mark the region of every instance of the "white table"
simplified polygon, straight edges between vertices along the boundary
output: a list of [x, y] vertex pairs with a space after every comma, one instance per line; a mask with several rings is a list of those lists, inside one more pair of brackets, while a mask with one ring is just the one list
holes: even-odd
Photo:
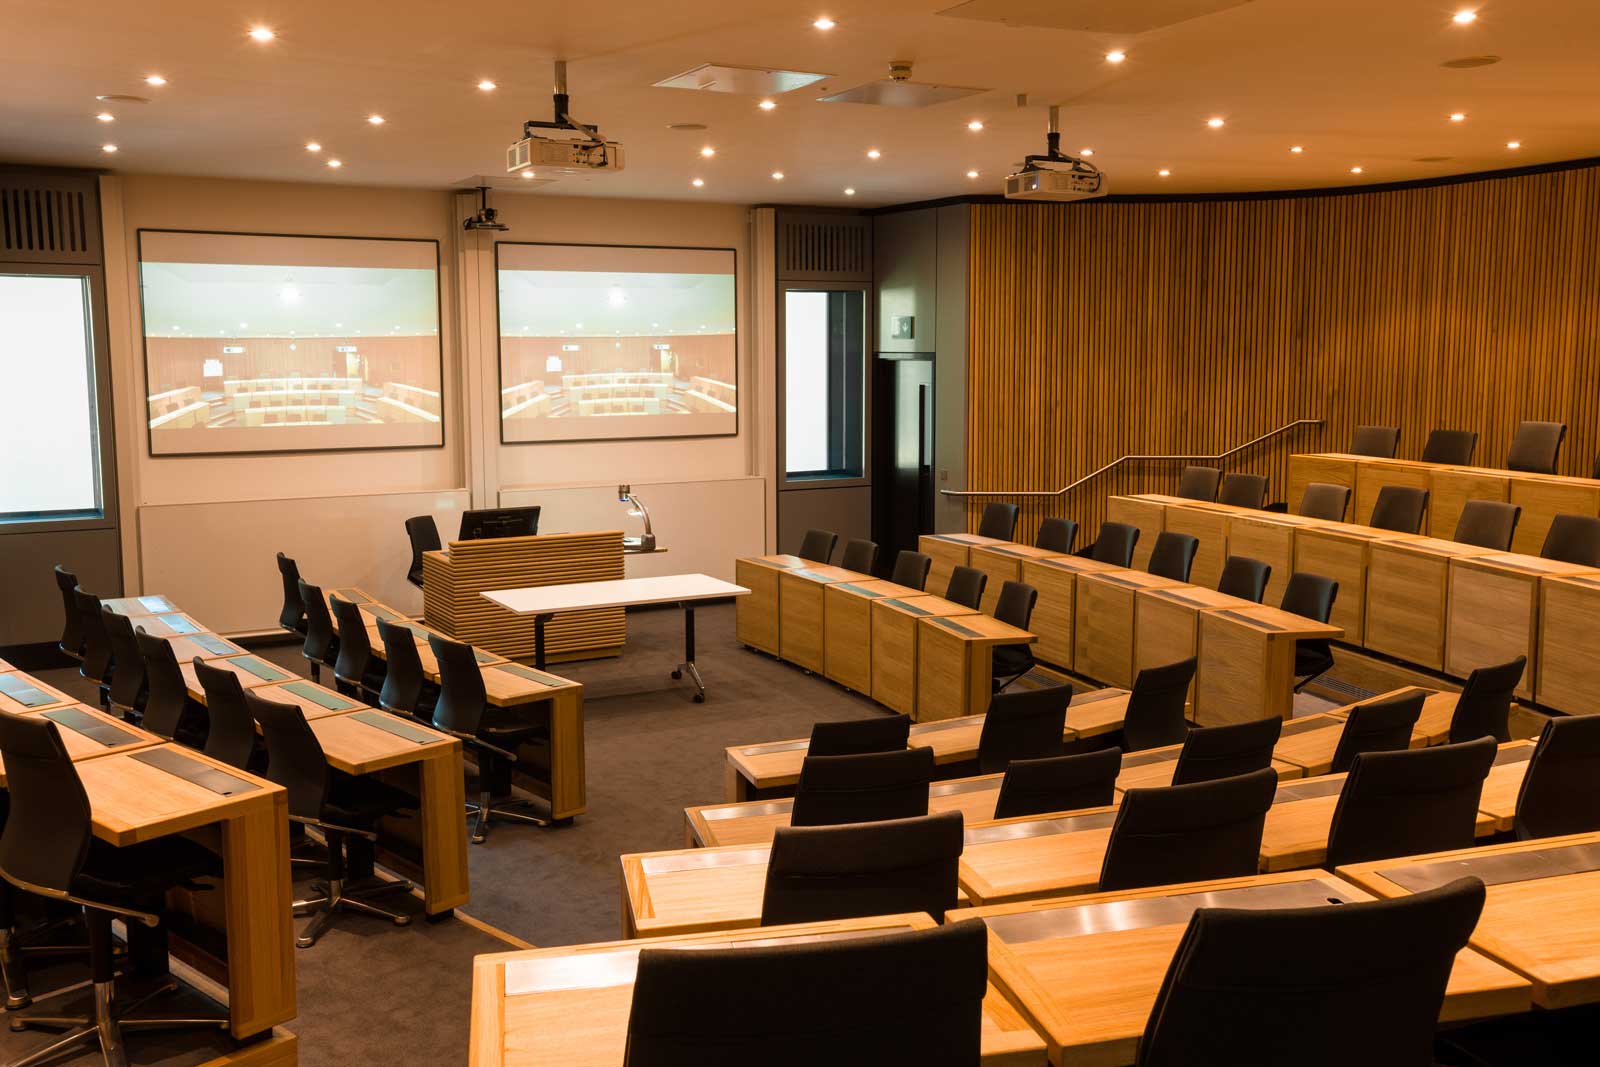
[[749, 589], [702, 574], [694, 573], [629, 579], [573, 583], [482, 592], [485, 598], [516, 614], [533, 616], [535, 623], [535, 658], [538, 669], [545, 669], [545, 623], [558, 612], [659, 604], [677, 604], [683, 608], [685, 627], [685, 658], [671, 674], [674, 679], [681, 678], [687, 670], [696, 688], [694, 701], [704, 702], [706, 690], [695, 660], [694, 603], [749, 594]]

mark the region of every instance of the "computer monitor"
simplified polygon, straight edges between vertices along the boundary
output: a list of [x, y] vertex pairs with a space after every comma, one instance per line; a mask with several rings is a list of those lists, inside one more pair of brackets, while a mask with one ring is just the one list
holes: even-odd
[[468, 510], [462, 516], [458, 540], [475, 540], [535, 535], [537, 531], [540, 509], [539, 505], [507, 508]]

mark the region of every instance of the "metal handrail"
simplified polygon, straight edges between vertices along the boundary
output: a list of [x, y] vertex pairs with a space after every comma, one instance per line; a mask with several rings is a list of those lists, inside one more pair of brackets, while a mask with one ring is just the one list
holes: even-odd
[[954, 497], [1060, 497], [1124, 463], [1142, 461], [1220, 462], [1265, 441], [1305, 425], [1321, 426], [1325, 422], [1321, 419], [1300, 419], [1280, 427], [1223, 453], [1215, 455], [1124, 455], [1064, 487], [1054, 491], [994, 490], [939, 490], [942, 495]]

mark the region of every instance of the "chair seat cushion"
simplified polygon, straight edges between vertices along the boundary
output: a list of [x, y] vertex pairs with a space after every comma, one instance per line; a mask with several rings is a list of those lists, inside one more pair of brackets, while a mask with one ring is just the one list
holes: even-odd
[[1030, 646], [1026, 644], [998, 645], [993, 650], [993, 674], [998, 677], [1007, 677], [1024, 673], [1033, 667], [1034, 661]]
[[490, 743], [510, 748], [525, 743], [548, 739], [549, 733], [547, 726], [543, 724], [536, 724], [511, 722], [499, 724], [483, 724], [479, 730], [479, 736]]
[[330, 780], [329, 791], [323, 814], [327, 821], [360, 829], [370, 828], [382, 817], [404, 810], [415, 810], [419, 801], [405, 792], [369, 776], [354, 776], [335, 771]]
[[178, 836], [166, 836], [147, 842], [119, 848], [97, 839], [92, 840], [88, 859], [71, 889], [74, 895], [124, 906], [161, 896], [168, 888], [202, 877], [222, 877], [222, 863], [217, 855], [194, 841]]

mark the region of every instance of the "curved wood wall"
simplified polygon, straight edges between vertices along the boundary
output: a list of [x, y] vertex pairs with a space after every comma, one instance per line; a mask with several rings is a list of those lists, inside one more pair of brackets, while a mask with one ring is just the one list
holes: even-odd
[[[1591, 168], [1366, 194], [1234, 201], [972, 206], [967, 485], [973, 489], [1057, 489], [1124, 453], [1218, 453], [1298, 418], [1326, 419], [1237, 458], [1229, 468], [1268, 474], [1272, 498], [1281, 499], [1290, 452], [1343, 450], [1359, 423], [1401, 426], [1400, 456], [1417, 457], [1430, 427], [1474, 429], [1481, 433], [1475, 463], [1501, 465], [1518, 421], [1545, 418], [1569, 424], [1560, 472], [1588, 475], [1600, 443], [1600, 169]], [[1065, 515], [1081, 522], [1080, 545], [1095, 536], [1108, 493], [1172, 491], [1178, 465], [1145, 464], [1103, 477], [1064, 498], [1027, 504], [1017, 537], [1031, 537], [1042, 515]], [[969, 507], [969, 528], [976, 529], [980, 498]]]

